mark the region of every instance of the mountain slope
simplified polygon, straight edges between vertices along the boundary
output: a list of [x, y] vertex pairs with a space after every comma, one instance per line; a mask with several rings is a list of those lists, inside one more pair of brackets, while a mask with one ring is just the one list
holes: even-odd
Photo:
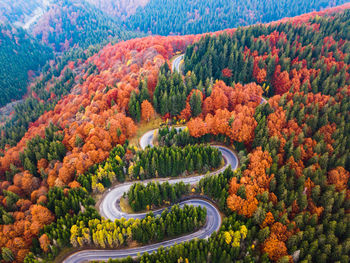
[[48, 48], [43, 46], [34, 39], [31, 38], [23, 29], [17, 28], [17, 29], [7, 24], [0, 24], [0, 89], [1, 93], [0, 100], [0, 106], [1, 106], [12, 100], [20, 99], [25, 94], [30, 73], [29, 71], [35, 71], [39, 69], [39, 67], [44, 65], [48, 59], [52, 58], [52, 51]]
[[135, 13], [137, 8], [139, 7], [143, 7], [150, 1], [148, 0], [86, 0], [86, 1], [100, 9], [106, 13], [113, 16], [117, 16], [123, 19]]
[[[218, 203], [225, 213], [222, 227], [219, 232], [205, 240], [194, 240], [190, 243], [177, 245], [169, 251], [161, 249], [150, 255], [144, 255], [141, 262], [176, 262], [181, 258], [190, 262], [290, 262], [293, 257], [312, 262], [349, 262], [349, 211], [349, 128], [349, 32], [350, 11], [319, 18], [315, 13], [269, 25], [259, 25], [212, 34], [205, 38], [200, 35], [178, 36], [151, 36], [106, 46], [98, 53], [86, 60], [67, 61], [60, 67], [53, 66], [36, 86], [27, 107], [17, 108], [27, 125], [21, 126], [24, 135], [0, 152], [0, 244], [4, 256], [12, 262], [26, 262], [52, 262], [60, 251], [71, 246], [97, 245], [88, 227], [80, 231], [91, 220], [99, 219], [99, 215], [93, 206], [92, 188], [102, 192], [114, 182], [138, 177], [143, 169], [135, 165], [133, 155], [137, 149], [118, 146], [124, 153], [112, 150], [115, 145], [135, 140], [137, 127], [143, 125], [132, 119], [132, 104], [139, 105], [141, 97], [147, 98], [161, 115], [190, 120], [185, 135], [177, 139], [207, 142], [211, 139], [232, 145], [239, 151], [240, 169], [233, 175], [219, 176], [202, 184], [198, 192], [209, 196]], [[185, 68], [191, 71], [183, 78], [169, 70], [168, 62], [177, 52], [185, 53]], [[102, 230], [98, 236], [100, 247], [112, 247], [115, 238]], [[169, 162], [176, 155], [170, 154], [160, 161], [152, 160], [153, 164]], [[28, 120], [33, 111], [31, 105], [37, 105], [37, 114], [30, 124]], [[186, 105], [175, 100], [178, 94], [187, 98]], [[267, 103], [260, 103], [263, 92], [270, 97]], [[152, 225], [145, 225], [145, 232], [151, 233]], [[195, 165], [201, 167], [204, 159], [199, 158]], [[153, 167], [150, 157], [144, 167]], [[120, 239], [126, 247], [126, 233]], [[54, 101], [47, 107], [42, 105], [45, 101]], [[117, 262], [134, 262], [131, 258]], [[104, 162], [108, 157], [114, 164]], [[2, 138], [8, 135], [1, 131]]]
[[14, 1], [10, 0], [2, 0], [0, 3], [0, 21], [6, 21], [14, 24], [17, 26], [23, 27], [27, 29], [31, 23], [35, 21], [38, 17], [44, 13], [50, 4], [52, 0], [18, 0]]
[[242, 1], [222, 0], [224, 1], [208, 0], [203, 1], [197, 0], [150, 0], [144, 8], [139, 7], [136, 12], [128, 18], [125, 23], [133, 30], [140, 30], [146, 32], [163, 35], [176, 34], [194, 34], [217, 31], [222, 29], [248, 25], [259, 23], [265, 23], [280, 19], [284, 17], [290, 17], [316, 10], [320, 10], [329, 7], [342, 4], [347, 0], [325, 1], [305, 0], [289, 0], [267, 1], [258, 0]]
[[88, 46], [103, 42], [108, 42], [114, 39], [125, 39], [134, 37], [136, 34], [123, 30], [122, 25], [116, 20], [89, 4], [83, 1], [72, 1], [64, 0], [51, 4], [48, 11], [41, 16], [35, 24], [30, 28], [30, 32], [38, 39], [50, 46], [57, 52], [65, 51], [74, 46], [79, 46], [86, 49]]

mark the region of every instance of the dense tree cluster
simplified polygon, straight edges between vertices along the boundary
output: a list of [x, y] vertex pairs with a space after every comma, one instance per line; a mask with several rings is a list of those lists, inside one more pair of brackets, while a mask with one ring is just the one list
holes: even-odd
[[157, 138], [158, 144], [161, 146], [167, 146], [169, 147], [173, 145], [176, 146], [184, 146], [186, 145], [195, 143], [193, 137], [190, 136], [186, 127], [184, 130], [173, 127], [166, 126], [158, 129]]
[[157, 138], [159, 146], [167, 146], [169, 147], [173, 145], [183, 147], [189, 144], [203, 143], [207, 143], [215, 141], [230, 145], [231, 142], [227, 136], [221, 134], [215, 135], [208, 133], [200, 137], [195, 137], [191, 136], [188, 128], [180, 129], [173, 127], [165, 126], [158, 130]]
[[70, 238], [71, 234], [70, 231], [71, 227], [81, 221], [87, 222], [91, 219], [95, 219], [97, 220], [101, 219], [98, 212], [92, 207], [95, 203], [87, 191], [82, 188], [65, 189], [59, 188], [52, 188], [47, 195], [47, 202], [45, 206], [56, 215], [56, 221], [46, 226], [41, 230], [38, 238], [33, 239], [32, 252], [26, 258], [25, 262], [30, 263], [38, 262], [34, 255], [40, 255], [49, 260], [53, 260], [63, 248], [70, 246]]
[[[322, 2], [310, 0], [306, 1], [296, 0], [277, 2], [272, 1], [267, 3], [261, 0], [256, 0], [247, 2], [226, 0], [222, 1], [209, 0], [203, 1], [192, 1], [188, 0], [184, 1], [156, 0], [150, 0], [147, 4], [138, 8], [135, 13], [126, 19], [126, 23], [130, 28], [161, 35], [178, 34], [196, 34], [210, 32], [258, 23], [264, 23], [274, 21], [286, 17], [290, 17], [340, 4], [346, 3], [346, 1]], [[159, 8], [160, 6], [165, 8]]]
[[[43, 258], [51, 261], [60, 249], [69, 245], [72, 228], [75, 235], [72, 240], [74, 244], [96, 244], [105, 247], [124, 244], [128, 239], [127, 229], [118, 232], [115, 240], [113, 223], [101, 221], [85, 188], [89, 191], [101, 192], [116, 180], [177, 176], [187, 172], [201, 172], [219, 167], [222, 161], [219, 150], [206, 145], [180, 145], [224, 138], [243, 152], [239, 153], [241, 168], [235, 173], [228, 171], [216, 176], [202, 180], [197, 190], [218, 202], [228, 216], [223, 222], [222, 229], [207, 240], [196, 240], [141, 257], [142, 262], [164, 261], [170, 259], [195, 262], [245, 262], [294, 261], [349, 262], [349, 134], [349, 36], [348, 31], [350, 11], [325, 16], [309, 15], [294, 19], [287, 23], [280, 22], [229, 31], [225, 34], [213, 34], [188, 47], [185, 58], [186, 75], [171, 74], [167, 62], [173, 54], [198, 40], [201, 36], [171, 37], [152, 37], [109, 45], [86, 61], [80, 59], [46, 68], [41, 83], [34, 87], [28, 103], [43, 113], [23, 114], [23, 127], [17, 127], [15, 123], [5, 138], [13, 138], [10, 146], [3, 147], [0, 159], [0, 192], [1, 214], [0, 237], [1, 255], [4, 260], [22, 262], [32, 248], [25, 262], [37, 262]], [[174, 236], [197, 227], [198, 219], [189, 212], [174, 207], [176, 216], [146, 217], [144, 223], [131, 231], [133, 240], [143, 243], [158, 241], [167, 236]], [[170, 130], [160, 130], [160, 146], [140, 151], [127, 145], [127, 140], [136, 134], [136, 124], [125, 114], [148, 121], [152, 116], [151, 105], [162, 115], [189, 120], [188, 129], [177, 133]], [[52, 159], [51, 142], [56, 146], [64, 145], [66, 153]], [[106, 231], [90, 231], [88, 222], [96, 219], [100, 228], [104, 227]], [[170, 92], [184, 97], [182, 104], [171, 103]], [[141, 102], [141, 95], [148, 92], [150, 98]], [[28, 108], [23, 108], [15, 114], [20, 117]], [[168, 148], [173, 140], [179, 145]], [[45, 142], [45, 128], [50, 131]], [[269, 97], [268, 102], [262, 99], [263, 94]], [[37, 102], [50, 107], [37, 107]], [[245, 151], [250, 153], [245, 159], [242, 155]], [[16, 138], [15, 129], [22, 134]], [[37, 141], [41, 146], [30, 144]]]
[[128, 107], [128, 112], [131, 117], [136, 121], [139, 122], [141, 119], [141, 114], [145, 115], [146, 114], [145, 110], [142, 110], [142, 105], [146, 99], [149, 103], [150, 99], [150, 96], [147, 83], [147, 80], [143, 80], [145, 81], [140, 81], [138, 88], [138, 91], [136, 91], [132, 92], [129, 102]]
[[188, 126], [190, 135], [197, 138], [211, 134], [215, 136], [222, 135], [230, 139], [231, 142], [237, 141], [237, 142], [248, 145], [253, 141], [254, 135], [254, 130], [256, 123], [254, 116], [255, 108], [259, 105], [261, 98], [262, 90], [261, 86], [251, 83], [243, 86], [240, 84], [235, 84], [234, 87], [229, 87], [222, 81], [217, 81], [213, 87], [211, 95], [206, 98], [203, 103], [203, 112], [199, 117], [192, 119], [188, 122]]
[[[328, 94], [334, 96], [339, 88], [349, 83], [346, 75], [347, 62], [349, 63], [348, 46], [347, 42], [343, 43], [340, 39], [345, 40], [348, 36], [342, 33], [346, 28], [349, 15], [349, 10], [340, 15], [336, 15], [333, 22], [326, 17], [317, 17], [302, 25], [297, 29], [290, 23], [282, 23], [265, 26], [256, 26], [248, 28], [238, 29], [231, 34], [221, 34], [216, 37], [207, 36], [197, 43], [187, 48], [185, 59], [185, 71], [191, 70], [195, 73], [198, 79], [204, 82], [209, 78], [222, 79], [230, 86], [232, 82], [249, 83], [255, 80], [261, 84], [265, 84], [271, 88], [265, 91], [267, 95], [282, 94], [290, 90], [299, 91]], [[226, 68], [233, 73], [228, 76], [222, 73]]]
[[69, 50], [72, 46], [78, 46], [85, 48], [103, 42], [110, 41], [114, 39], [124, 39], [136, 37], [139, 34], [124, 30], [120, 22], [84, 1], [79, 2], [67, 0], [57, 2], [53, 3], [49, 6], [48, 10], [44, 13], [30, 30], [33, 35], [44, 43], [52, 47], [56, 51], [61, 52]]
[[231, 167], [229, 167], [224, 170], [226, 171], [214, 176], [207, 176], [199, 181], [197, 188], [197, 192], [208, 196], [217, 202], [221, 210], [227, 212], [226, 200], [229, 194], [228, 189], [229, 191], [229, 183], [233, 176], [239, 177], [239, 171], [233, 172]]
[[150, 213], [143, 219], [133, 219], [125, 220], [124, 218], [114, 221], [94, 219], [87, 222], [81, 221], [71, 227], [70, 232], [71, 232], [70, 241], [74, 247], [81, 247], [93, 244], [98, 247], [103, 248], [116, 248], [126, 246], [128, 242], [135, 240], [143, 244], [164, 240], [162, 239], [178, 236], [185, 233], [192, 232], [202, 226], [206, 220], [206, 212], [205, 208], [189, 206], [185, 205], [182, 209], [177, 204], [169, 210], [165, 209], [159, 217]]
[[37, 176], [40, 174], [45, 177], [46, 176], [44, 170], [50, 162], [55, 160], [62, 161], [66, 153], [66, 149], [62, 141], [65, 135], [57, 132], [59, 129], [51, 124], [45, 131], [45, 138], [41, 138], [39, 135], [27, 142], [27, 146], [24, 151], [20, 155], [20, 159], [24, 169], [28, 170], [32, 174]]
[[[258, 257], [255, 246], [251, 245], [256, 234], [256, 229], [251, 219], [247, 220], [241, 218], [235, 214], [234, 214], [229, 217], [223, 219], [222, 226], [220, 232], [214, 234], [207, 240], [194, 240], [176, 245], [169, 248], [159, 248], [156, 252], [151, 254], [146, 253], [136, 260], [131, 258], [110, 260], [107, 262], [112, 263], [153, 262], [187, 262], [221, 262], [228, 263], [233, 261], [242, 263], [255, 262], [270, 262], [266, 256]], [[245, 253], [242, 252], [241, 247], [246, 247]]]
[[155, 110], [163, 116], [168, 113], [172, 116], [177, 116], [185, 108], [186, 104], [186, 99], [189, 92], [186, 86], [183, 82], [181, 75], [177, 72], [173, 73], [171, 72], [167, 63], [165, 63], [161, 69], [159, 75], [157, 83], [153, 96], [153, 102]]
[[0, 23], [0, 38], [1, 42], [0, 51], [0, 90], [1, 94], [0, 99], [0, 107], [1, 107], [12, 100], [19, 100], [27, 92], [28, 78], [30, 77], [34, 77], [34, 71], [36, 71], [46, 63], [46, 61], [52, 58], [52, 51], [48, 48], [40, 44], [26, 33], [23, 29], [13, 27], [8, 24]]
[[184, 147], [160, 147], [148, 148], [144, 151], [138, 152], [135, 162], [129, 167], [129, 174], [134, 176], [134, 178], [142, 178], [140, 179], [159, 177], [174, 177], [186, 174], [186, 173], [190, 174], [195, 172], [202, 173], [211, 169], [219, 168], [222, 163], [222, 157], [221, 153], [217, 148], [211, 147], [208, 145], [189, 145]]
[[[32, 123], [25, 115], [35, 113], [27, 107], [17, 114], [26, 121], [28, 128], [20, 128], [24, 135], [12, 143], [13, 147], [8, 145], [0, 155], [0, 175], [3, 180], [0, 185], [0, 199], [6, 213], [2, 213], [8, 224], [0, 226], [0, 245], [11, 250], [16, 262], [22, 262], [32, 246], [35, 239], [40, 238], [39, 233], [44, 226], [55, 220], [50, 210], [41, 209], [42, 203], [46, 202], [48, 189], [55, 186], [63, 187], [67, 185], [72, 188], [80, 185], [75, 181], [79, 175], [87, 173], [94, 164], [100, 163], [107, 159], [111, 150], [118, 144], [123, 144], [136, 133], [136, 127], [131, 118], [125, 116], [124, 112], [127, 108], [131, 92], [138, 89], [139, 79], [147, 79], [147, 87], [153, 92], [156, 85], [158, 70], [173, 53], [191, 43], [193, 37], [171, 38], [150, 37], [143, 39], [140, 47], [140, 40], [132, 40], [114, 45], [109, 45], [86, 61], [86, 57], [96, 50], [92, 49], [83, 54], [72, 52], [69, 60], [60, 60], [47, 68], [43, 77], [43, 83], [39, 86], [39, 91], [32, 93], [31, 98], [40, 103], [55, 101], [47, 111], [41, 114], [35, 112], [36, 121]], [[45, 172], [48, 177], [35, 177], [29, 171], [24, 171], [19, 155], [26, 148], [27, 142], [38, 135], [43, 138], [45, 134], [45, 129], [50, 126], [50, 122], [65, 133], [62, 142], [68, 152], [62, 161], [57, 161], [48, 165]], [[60, 80], [67, 81], [62, 83], [63, 87], [61, 96], [56, 96], [52, 89]], [[72, 72], [74, 77], [65, 79], [63, 72]], [[5, 180], [6, 172], [11, 174], [9, 178], [13, 178], [13, 182]], [[50, 95], [48, 100], [44, 99], [47, 91]], [[24, 224], [29, 227], [31, 231], [25, 231]], [[37, 167], [45, 164], [39, 160]], [[47, 243], [47, 239], [44, 235], [42, 242]], [[15, 130], [10, 135], [15, 136]], [[15, 123], [12, 127], [17, 128]]]
[[155, 109], [158, 113], [166, 118], [170, 117], [187, 120], [191, 117], [196, 117], [202, 113], [202, 105], [204, 97], [210, 95], [212, 83], [209, 79], [204, 84], [199, 80], [199, 84], [196, 75], [189, 72], [184, 78], [177, 72], [171, 72], [168, 63], [165, 63], [161, 68], [158, 77], [157, 85], [153, 94], [153, 102]]
[[88, 173], [80, 175], [77, 180], [84, 188], [90, 191], [101, 193], [104, 191], [105, 187], [109, 187], [114, 182], [117, 180], [119, 182], [124, 182], [126, 178], [126, 169], [128, 162], [126, 154], [128, 155], [132, 154], [131, 150], [127, 149], [127, 145], [122, 146], [118, 145], [111, 151], [107, 160], [98, 166], [92, 167]]
[[133, 229], [133, 238], [137, 241], [141, 243], [146, 243], [158, 241], [158, 242], [166, 238], [174, 237], [186, 233], [192, 232], [196, 230], [200, 227], [204, 225], [206, 221], [206, 209], [199, 206], [197, 207], [185, 205], [181, 209], [179, 205], [175, 205], [170, 208], [170, 210], [166, 209], [161, 213], [160, 217], [156, 217], [151, 215], [144, 218], [140, 223], [138, 227]]
[[168, 182], [162, 183], [157, 183], [151, 182], [146, 185], [139, 183], [133, 184], [129, 190], [127, 194], [128, 201], [131, 207], [135, 212], [148, 209], [147, 210], [159, 207], [163, 205], [168, 205], [175, 202], [180, 199], [180, 197], [190, 192], [190, 185], [181, 182], [174, 184], [169, 184]]

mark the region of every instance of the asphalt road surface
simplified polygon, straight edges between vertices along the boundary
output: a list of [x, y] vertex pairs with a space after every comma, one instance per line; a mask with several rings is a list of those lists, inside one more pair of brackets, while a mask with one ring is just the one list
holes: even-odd
[[173, 61], [172, 66], [172, 70], [173, 72], [176, 71], [180, 73], [180, 69], [181, 61], [183, 60], [184, 56], [184, 54], [183, 54], [179, 56]]

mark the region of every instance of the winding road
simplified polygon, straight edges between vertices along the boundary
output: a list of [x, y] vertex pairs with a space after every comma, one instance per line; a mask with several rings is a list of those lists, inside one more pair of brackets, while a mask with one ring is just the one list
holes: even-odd
[[[179, 203], [180, 206], [189, 205], [205, 207], [207, 211], [207, 220], [205, 225], [199, 230], [193, 233], [173, 239], [150, 245], [134, 248], [127, 249], [105, 250], [98, 249], [94, 250], [84, 250], [75, 253], [66, 258], [63, 262], [68, 263], [77, 263], [98, 260], [107, 260], [110, 258], [123, 258], [129, 256], [133, 257], [136, 256], [141, 255], [146, 252], [151, 253], [161, 247], [169, 247], [179, 243], [189, 241], [196, 238], [201, 239], [207, 239], [213, 232], [218, 231], [221, 225], [221, 217], [219, 212], [216, 207], [209, 202], [202, 199], [194, 198], [189, 200]], [[132, 218], [136, 219], [137, 218], [141, 219], [145, 217], [146, 213], [133, 214], [129, 214], [122, 212], [119, 205], [120, 199], [126, 191], [127, 192], [134, 182], [128, 182], [116, 186], [108, 191], [103, 197], [99, 207], [100, 214], [104, 217], [113, 221], [116, 219], [124, 218], [128, 219]], [[231, 164], [232, 169], [237, 169], [238, 164], [238, 160], [235, 154], [227, 148], [220, 146], [213, 146], [218, 148], [222, 153], [225, 163], [224, 167], [208, 175], [212, 175], [217, 174], [223, 171]], [[173, 179], [167, 178], [160, 178], [143, 181], [141, 182], [145, 184], [152, 181], [155, 182], [164, 182], [166, 181], [172, 184], [182, 181], [187, 184], [197, 184], [205, 175]], [[156, 130], [151, 130], [143, 135], [140, 141], [141, 148], [144, 149], [148, 146], [153, 147], [153, 137]], [[154, 215], [159, 215], [164, 209], [153, 211]], [[178, 129], [182, 129], [185, 127], [180, 127]]]
[[[129, 256], [134, 257], [141, 255], [146, 252], [151, 253], [158, 250], [159, 247], [168, 247], [197, 238], [202, 239], [208, 238], [213, 232], [218, 231], [221, 225], [221, 217], [219, 212], [216, 207], [209, 202], [202, 199], [194, 198], [179, 203], [180, 206], [189, 205], [205, 207], [207, 211], [207, 220], [205, 225], [200, 229], [193, 233], [173, 239], [145, 246], [127, 249], [104, 250], [100, 249], [89, 249], [80, 251], [70, 255], [62, 262], [67, 263], [78, 263], [91, 261], [104, 260], [119, 258], [124, 258]], [[147, 213], [129, 214], [121, 211], [120, 206], [120, 200], [124, 193], [127, 193], [129, 189], [135, 182], [128, 182], [116, 186], [105, 193], [99, 205], [99, 211], [102, 216], [113, 221], [124, 217], [125, 219], [135, 218], [143, 219]], [[230, 165], [234, 171], [238, 166], [238, 160], [236, 155], [228, 148], [220, 146], [213, 146], [220, 150], [225, 161], [225, 165], [220, 169], [209, 174], [174, 179], [168, 178], [159, 178], [142, 181], [143, 185], [149, 182], [168, 182], [172, 184], [182, 181], [187, 184], [193, 185], [197, 183], [206, 176], [214, 175], [224, 171]], [[152, 130], [145, 133], [140, 140], [140, 145], [143, 150], [148, 146], [153, 148], [153, 138], [157, 130]], [[185, 55], [180, 55], [172, 62], [172, 70], [180, 73], [180, 65]], [[164, 209], [153, 211], [154, 215], [159, 215]], [[186, 127], [179, 127], [176, 129], [183, 129]]]
[[180, 73], [180, 67], [181, 63], [184, 58], [184, 54], [183, 54], [181, 55], [180, 55], [175, 59], [174, 60], [172, 63], [172, 70], [173, 72], [176, 71]]

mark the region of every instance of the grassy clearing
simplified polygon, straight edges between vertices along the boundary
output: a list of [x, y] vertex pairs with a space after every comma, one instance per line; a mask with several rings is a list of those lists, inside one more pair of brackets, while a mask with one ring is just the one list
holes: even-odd
[[64, 259], [73, 252], [76, 251], [77, 251], [77, 249], [72, 247], [66, 247], [62, 249], [58, 255], [53, 261], [53, 263], [58, 263], [63, 262]]
[[139, 141], [142, 136], [143, 135], [148, 131], [154, 129], [159, 128], [162, 121], [160, 117], [158, 117], [154, 119], [147, 123], [146, 122], [142, 122], [139, 126], [138, 124], [138, 129], [136, 135], [132, 138], [129, 140], [130, 144], [131, 145], [139, 147]]
[[120, 205], [121, 211], [129, 214], [133, 214], [134, 212], [130, 205], [129, 204], [128, 200], [124, 198], [121, 198], [120, 201]]
[[170, 64], [171, 66], [173, 62], [173, 61], [182, 54], [176, 54], [169, 60]]

